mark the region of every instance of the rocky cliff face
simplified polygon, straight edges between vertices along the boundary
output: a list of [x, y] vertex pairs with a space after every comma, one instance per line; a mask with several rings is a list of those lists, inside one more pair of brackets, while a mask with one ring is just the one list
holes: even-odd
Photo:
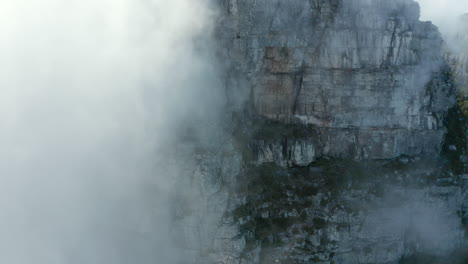
[[375, 1], [356, 0], [350, 1], [329, 0], [257, 1], [225, 0], [224, 29], [221, 36], [230, 47], [228, 56], [235, 73], [231, 76], [246, 76], [251, 89], [251, 102], [257, 114], [287, 124], [308, 124], [316, 126], [320, 137], [320, 145], [310, 146], [311, 142], [300, 142], [306, 154], [313, 148], [316, 155], [344, 156], [359, 159], [365, 158], [378, 159], [391, 158], [404, 154], [410, 155], [435, 154], [439, 152], [444, 132], [441, 118], [454, 99], [453, 87], [447, 79], [441, 55], [442, 38], [434, 25], [419, 21], [419, 7], [415, 2], [402, 0], [388, 1], [379, 0]]
[[415, 254], [427, 254], [431, 258], [420, 263], [430, 263], [441, 256], [443, 264], [452, 253], [451, 263], [463, 263], [463, 258], [453, 253], [466, 245], [461, 218], [466, 211], [462, 206], [466, 195], [466, 118], [453, 108], [455, 104], [455, 82], [451, 68], [444, 61], [441, 36], [433, 24], [419, 22], [419, 6], [413, 0], [287, 0], [218, 0], [222, 12], [217, 36], [226, 65], [226, 89], [230, 102], [228, 113], [232, 114], [223, 131], [230, 135], [217, 149], [203, 148], [189, 151], [195, 157], [193, 166], [188, 165], [184, 184], [193, 187], [195, 193], [175, 195], [184, 209], [174, 212], [183, 251], [196, 263], [252, 264], [261, 263], [320, 263], [324, 264], [393, 263], [419, 263]]

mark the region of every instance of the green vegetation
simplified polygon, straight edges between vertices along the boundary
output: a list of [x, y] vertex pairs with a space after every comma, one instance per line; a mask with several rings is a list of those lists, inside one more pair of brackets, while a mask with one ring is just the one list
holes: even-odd
[[[367, 208], [361, 204], [350, 203], [339, 197], [346, 190], [366, 190], [361, 193], [363, 204], [369, 205], [373, 197], [384, 197], [387, 184], [408, 183], [408, 179], [399, 179], [394, 175], [407, 173], [412, 174], [411, 169], [427, 168], [430, 162], [422, 160], [417, 161], [411, 157], [400, 157], [393, 160], [366, 162], [359, 162], [348, 159], [332, 158], [321, 158], [307, 167], [286, 168], [270, 163], [257, 166], [250, 165], [245, 168], [243, 173], [240, 177], [234, 193], [244, 198], [246, 201], [230, 212], [229, 216], [240, 226], [238, 237], [245, 237], [247, 244], [246, 253], [260, 245], [264, 249], [284, 246], [282, 239], [306, 232], [312, 234], [319, 229], [326, 229], [329, 225], [325, 217], [319, 217], [315, 215], [309, 215], [311, 208], [321, 209], [328, 208], [333, 211], [337, 209], [343, 210], [353, 215]], [[319, 205], [315, 205], [314, 200], [319, 194]], [[338, 226], [339, 229], [348, 229], [349, 225]]]
[[324, 219], [318, 218], [314, 218], [313, 220], [314, 226], [318, 228], [318, 229], [322, 229], [327, 227], [327, 223]]
[[255, 127], [253, 129], [253, 133], [252, 138], [255, 139], [267, 140], [287, 138], [318, 138], [318, 128], [312, 125], [294, 124], [286, 124], [274, 121], [262, 119], [257, 122]]
[[236, 192], [243, 194], [246, 198], [246, 203], [239, 206], [231, 212], [231, 216], [236, 222], [240, 224], [240, 231], [239, 236], [245, 237], [250, 245], [258, 241], [264, 246], [272, 247], [281, 245], [281, 241], [278, 238], [282, 233], [287, 232], [288, 228], [296, 223], [301, 223], [305, 221], [305, 214], [301, 214], [296, 216], [288, 216], [287, 212], [298, 211], [311, 205], [306, 199], [294, 199], [297, 201], [293, 203], [291, 198], [299, 195], [312, 194], [317, 192], [312, 186], [298, 184], [288, 173], [286, 169], [272, 164], [266, 164], [261, 166], [249, 168], [244, 173]]
[[[435, 160], [426, 160], [409, 156], [402, 156], [389, 160], [384, 160], [363, 162], [350, 159], [322, 157], [306, 167], [298, 167], [286, 168], [270, 163], [257, 166], [254, 162], [254, 143], [259, 140], [282, 142], [288, 139], [301, 138], [318, 138], [318, 128], [311, 126], [284, 124], [263, 119], [254, 121], [250, 126], [243, 126], [235, 133], [237, 147], [242, 151], [244, 159], [244, 167], [232, 194], [241, 198], [243, 202], [228, 214], [239, 228], [238, 238], [245, 238], [246, 246], [243, 253], [244, 258], [255, 249], [261, 246], [261, 256], [274, 248], [287, 248], [294, 239], [304, 233], [313, 234], [320, 229], [324, 229], [333, 224], [327, 221], [327, 216], [318, 214], [316, 210], [327, 208], [331, 211], [344, 210], [351, 215], [356, 215], [371, 206], [373, 198], [384, 198], [388, 186], [398, 184], [421, 186], [424, 182], [433, 184], [439, 178], [443, 163]], [[446, 122], [448, 131], [444, 145], [444, 153], [447, 169], [457, 173], [464, 169], [459, 157], [462, 153], [466, 153], [467, 143], [466, 135], [467, 127], [466, 119], [458, 108], [450, 109]], [[341, 194], [346, 193], [351, 194], [355, 190], [361, 190], [358, 194], [363, 203], [359, 204], [346, 202]], [[308, 241], [304, 241], [304, 247], [301, 251], [306, 252], [319, 250]], [[344, 224], [336, 226], [340, 230], [349, 230], [349, 225]], [[320, 240], [325, 244], [332, 245], [333, 241]], [[402, 202], [396, 197], [395, 202]], [[408, 263], [404, 258], [401, 263]], [[432, 174], [426, 173], [432, 170]]]
[[365, 182], [369, 180], [373, 177], [375, 177], [375, 172], [367, 168], [365, 164], [350, 159], [332, 158], [321, 158], [315, 162], [310, 166], [318, 168], [322, 170], [323, 177], [325, 181], [324, 187], [329, 191], [333, 193], [338, 193], [343, 190], [349, 188], [354, 187], [358, 188], [362, 182]]
[[466, 173], [466, 164], [460, 159], [462, 155], [466, 155], [468, 150], [468, 143], [467, 139], [468, 133], [468, 119], [462, 112], [462, 111], [458, 105], [448, 111], [447, 117], [445, 118], [444, 123], [447, 128], [447, 134], [446, 134], [442, 152], [442, 156], [446, 158], [446, 165], [445, 169], [459, 175], [460, 174]]

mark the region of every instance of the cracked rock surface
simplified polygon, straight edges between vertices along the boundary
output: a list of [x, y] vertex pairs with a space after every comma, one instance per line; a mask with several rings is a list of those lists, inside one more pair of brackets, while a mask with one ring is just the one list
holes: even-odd
[[219, 36], [228, 47], [226, 53], [232, 68], [230, 78], [244, 77], [249, 90], [250, 101], [256, 113], [273, 120], [285, 123], [311, 124], [320, 128], [323, 146], [317, 151], [326, 155], [344, 155], [354, 158], [392, 158], [402, 154], [415, 155], [439, 153], [444, 131], [441, 118], [455, 99], [455, 92], [441, 54], [442, 40], [436, 27], [430, 23], [419, 21], [419, 7], [414, 1], [402, 0], [385, 1], [295, 0], [286, 1], [274, 0], [225, 0]]
[[220, 55], [226, 63], [225, 88], [230, 102], [227, 116], [231, 116], [224, 128], [229, 136], [222, 145], [213, 149], [194, 148], [181, 155], [193, 157], [190, 164], [179, 164], [184, 170], [182, 185], [194, 192], [173, 195], [180, 204], [173, 214], [181, 253], [198, 264], [262, 264], [266, 263], [375, 264], [463, 263], [456, 250], [466, 248], [467, 196], [467, 119], [455, 106], [456, 88], [462, 82], [453, 73], [460, 70], [460, 58], [454, 63], [447, 63], [441, 35], [432, 23], [419, 21], [419, 6], [413, 0], [216, 0], [221, 10], [216, 37], [220, 44]]

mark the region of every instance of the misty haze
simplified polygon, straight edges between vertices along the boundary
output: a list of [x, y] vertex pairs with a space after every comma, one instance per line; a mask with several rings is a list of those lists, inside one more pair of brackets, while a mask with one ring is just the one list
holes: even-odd
[[64, 0], [0, 0], [0, 264], [344, 264], [468, 264], [468, 3], [456, 0]]

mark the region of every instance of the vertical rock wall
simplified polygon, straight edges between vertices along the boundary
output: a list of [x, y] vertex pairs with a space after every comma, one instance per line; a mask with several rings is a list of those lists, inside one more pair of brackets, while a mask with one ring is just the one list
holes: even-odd
[[441, 54], [442, 38], [434, 25], [419, 21], [419, 7], [415, 2], [402, 0], [388, 1], [293, 0], [289, 1], [271, 0], [226, 0], [220, 36], [229, 47], [226, 52], [232, 66], [231, 77], [244, 76], [250, 89], [250, 99], [256, 114], [283, 123], [307, 124], [317, 126], [321, 135], [321, 146], [315, 146], [316, 152], [323, 155], [346, 156], [358, 159], [367, 158], [375, 159], [390, 158], [405, 154], [409, 155], [434, 154], [439, 153], [444, 131], [442, 117], [454, 100], [453, 86], [448, 79]]
[[187, 155], [194, 155], [193, 164], [188, 164], [181, 184], [193, 189], [193, 193], [174, 195], [182, 202], [175, 213], [175, 221], [182, 250], [194, 263], [253, 264], [261, 263], [382, 264], [395, 264], [418, 253], [444, 257], [463, 245], [465, 240], [459, 215], [464, 213], [462, 206], [467, 191], [461, 187], [466, 177], [454, 174], [439, 155], [442, 148], [453, 149], [452, 143], [444, 142], [444, 136], [450, 129], [447, 112], [455, 103], [455, 88], [453, 76], [443, 57], [441, 36], [434, 24], [419, 22], [419, 6], [411, 0], [218, 0], [221, 12], [217, 35], [226, 64], [226, 89], [233, 118], [226, 121], [228, 134], [233, 133], [219, 148], [190, 150]]

